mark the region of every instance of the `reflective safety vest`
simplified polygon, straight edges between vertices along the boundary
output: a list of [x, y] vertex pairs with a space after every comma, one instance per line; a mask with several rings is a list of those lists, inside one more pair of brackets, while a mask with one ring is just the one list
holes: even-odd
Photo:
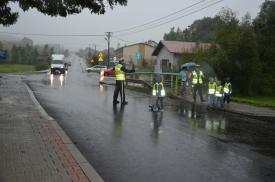
[[224, 89], [224, 93], [229, 94], [231, 94], [231, 89], [230, 91], [231, 85], [231, 83], [229, 82], [227, 83], [225, 83], [224, 87], [223, 91]]
[[122, 64], [121, 66], [121, 64], [117, 64], [115, 67], [115, 70], [116, 80], [125, 80], [125, 72], [121, 71]]
[[208, 85], [208, 94], [213, 94], [214, 96], [216, 89], [216, 82], [212, 81], [214, 82], [209, 82]]
[[198, 76], [196, 71], [192, 71], [193, 78], [192, 83], [195, 84], [199, 84], [197, 83], [202, 84], [203, 83], [202, 80], [203, 72], [201, 71], [199, 71], [199, 75]]
[[223, 87], [224, 86], [220, 85], [216, 87], [215, 96], [218, 97], [222, 97], [223, 95]]
[[154, 96], [159, 96], [164, 97], [166, 95], [165, 90], [165, 89], [162, 82], [158, 83], [156, 83], [153, 85], [153, 89], [152, 94]]

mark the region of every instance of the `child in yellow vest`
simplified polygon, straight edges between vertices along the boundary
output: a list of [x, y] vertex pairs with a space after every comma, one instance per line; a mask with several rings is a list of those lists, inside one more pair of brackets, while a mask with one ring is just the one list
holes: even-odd
[[153, 79], [153, 86], [152, 95], [155, 97], [157, 97], [156, 101], [154, 105], [150, 105], [149, 108], [150, 106], [151, 111], [161, 111], [163, 108], [163, 97], [165, 97], [166, 93], [165, 94], [165, 89], [163, 84], [162, 79], [159, 74], [158, 76], [157, 74], [156, 78]]
[[208, 107], [213, 107], [215, 104], [215, 96], [216, 86], [217, 88], [216, 84], [216, 81], [211, 77], [209, 78], [208, 89]]
[[215, 93], [216, 102], [216, 106], [221, 107], [223, 107], [223, 86], [221, 85], [221, 81], [219, 80], [218, 79]]

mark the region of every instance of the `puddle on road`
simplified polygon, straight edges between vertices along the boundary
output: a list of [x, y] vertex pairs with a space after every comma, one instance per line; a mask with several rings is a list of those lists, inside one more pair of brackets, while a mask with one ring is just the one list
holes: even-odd
[[203, 130], [212, 136], [225, 143], [232, 142], [252, 146], [252, 150], [267, 155], [275, 157], [275, 134], [274, 130], [275, 128], [275, 124], [273, 123], [242, 117], [238, 115], [230, 114], [212, 110], [208, 110], [201, 106], [197, 106], [193, 104], [188, 104], [180, 102], [173, 102], [170, 108], [171, 111], [177, 112], [180, 117], [187, 123], [190, 128], [194, 130], [198, 129]]

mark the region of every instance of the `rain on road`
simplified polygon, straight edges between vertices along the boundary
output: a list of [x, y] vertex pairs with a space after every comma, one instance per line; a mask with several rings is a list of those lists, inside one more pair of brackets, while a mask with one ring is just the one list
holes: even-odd
[[37, 75], [26, 75], [25, 77], [39, 101], [45, 109], [60, 125], [91, 164], [106, 181], [115, 182], [156, 181], [161, 182], [172, 181], [199, 182], [203, 181], [214, 182], [230, 182], [235, 181], [242, 182], [275, 181], [275, 124], [273, 123], [245, 118], [237, 115], [211, 111], [207, 111], [203, 108], [179, 101], [166, 98], [163, 112], [153, 113], [148, 110], [148, 106], [152, 101], [152, 96], [126, 89], [126, 97], [129, 103], [124, 108], [119, 105], [113, 108], [112, 101], [114, 85], [98, 85], [98, 75], [94, 73], [85, 73], [83, 64], [76, 55], [71, 55], [72, 65], [65, 76], [41, 74]]

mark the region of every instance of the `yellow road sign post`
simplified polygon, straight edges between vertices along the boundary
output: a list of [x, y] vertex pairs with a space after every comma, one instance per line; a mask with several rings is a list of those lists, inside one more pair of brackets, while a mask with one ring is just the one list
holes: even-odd
[[99, 52], [98, 57], [98, 61], [101, 61], [99, 62], [103, 61], [103, 53], [101, 52]]

